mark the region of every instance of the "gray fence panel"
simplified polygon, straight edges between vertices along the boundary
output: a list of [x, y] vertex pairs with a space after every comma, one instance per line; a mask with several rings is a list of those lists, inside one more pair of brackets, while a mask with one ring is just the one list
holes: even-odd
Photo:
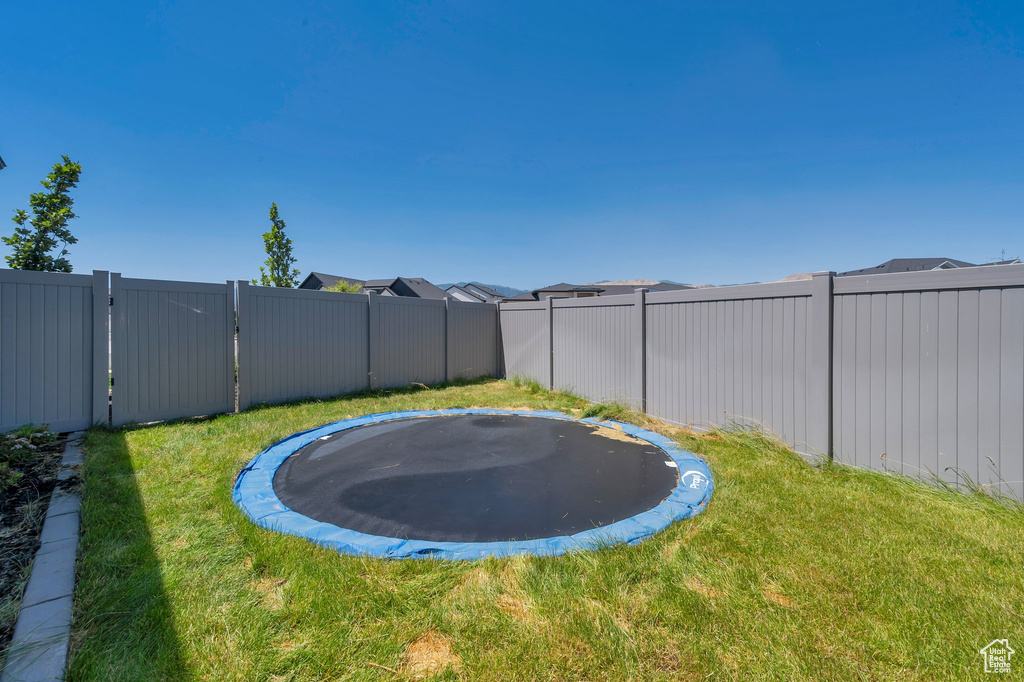
[[415, 382], [429, 385], [443, 382], [445, 378], [446, 350], [446, 306], [444, 300], [418, 299], [371, 295], [370, 331], [371, 357], [371, 375], [374, 388], [389, 388], [407, 386]]
[[1024, 498], [1024, 266], [1000, 266], [963, 271], [914, 273], [837, 279], [835, 283], [833, 384], [834, 450], [836, 459], [854, 465], [918, 476], [936, 475], [954, 484], [961, 476]]
[[[779, 289], [776, 285], [761, 285], [767, 288], [742, 287], [755, 296], [807, 291], [807, 295], [686, 301], [655, 294], [648, 295], [646, 328], [647, 404], [649, 413], [667, 421], [700, 429], [732, 423], [752, 424], [779, 436], [800, 452], [814, 452], [820, 449], [808, 443], [812, 388], [813, 306], [809, 287]], [[710, 298], [709, 292], [701, 291], [700, 299]]]
[[498, 349], [498, 333], [497, 304], [471, 303], [448, 300], [447, 317], [448, 321], [447, 334], [448, 351], [447, 364], [447, 379], [464, 378], [475, 378], [485, 376], [497, 376], [499, 372]]
[[111, 394], [113, 424], [164, 420], [234, 411], [235, 402], [233, 330], [234, 326], [234, 302], [233, 283], [215, 284], [122, 278], [117, 272], [111, 275], [113, 382]]
[[107, 273], [100, 271], [87, 275], [0, 270], [0, 431], [7, 431], [29, 423], [46, 424], [55, 432], [86, 428], [95, 421], [106, 421], [106, 353], [96, 354], [95, 347], [106, 348], [107, 324], [106, 319]]
[[313, 397], [331, 397], [369, 388], [368, 325], [367, 295], [253, 286], [240, 281], [238, 285], [239, 309], [239, 408], [244, 409], [253, 404], [283, 402]]
[[637, 359], [642, 352], [642, 329], [634, 314], [634, 305], [637, 299], [633, 295], [555, 300], [553, 306], [553, 354], [554, 388], [566, 390], [594, 401], [616, 401], [636, 407], [640, 406], [642, 399], [638, 382]]
[[549, 375], [551, 356], [548, 322], [549, 311], [545, 303], [509, 303], [500, 305], [501, 337], [502, 357], [507, 377], [520, 377], [536, 380], [546, 387], [550, 379]]

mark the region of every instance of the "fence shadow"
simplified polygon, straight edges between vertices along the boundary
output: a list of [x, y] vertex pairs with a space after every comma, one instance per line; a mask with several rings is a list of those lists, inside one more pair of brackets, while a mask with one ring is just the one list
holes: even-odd
[[88, 433], [82, 517], [83, 532], [78, 560], [72, 645], [67, 679], [147, 680], [184, 678], [188, 676], [175, 625], [162, 567], [154, 547], [125, 433], [107, 429], [94, 429]]

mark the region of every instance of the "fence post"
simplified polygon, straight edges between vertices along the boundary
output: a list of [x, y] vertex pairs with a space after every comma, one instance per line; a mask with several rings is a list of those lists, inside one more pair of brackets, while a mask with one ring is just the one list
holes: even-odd
[[379, 312], [379, 303], [378, 294], [371, 291], [367, 293], [368, 309], [368, 388], [373, 389], [380, 385], [377, 375], [379, 360], [379, 332], [378, 328]]
[[633, 369], [635, 384], [634, 391], [639, 409], [646, 414], [646, 317], [645, 310], [647, 289], [641, 288], [636, 290], [633, 308], [633, 325], [636, 332], [636, 346], [633, 353], [634, 363]]
[[238, 304], [237, 309], [237, 373], [238, 411], [242, 412], [250, 407], [252, 399], [251, 334], [249, 282], [240, 279], [237, 283]]
[[236, 355], [236, 336], [237, 324], [235, 298], [235, 283], [230, 280], [226, 280], [226, 320], [227, 346], [225, 350], [226, 354], [228, 385], [233, 394], [228, 401], [234, 405], [234, 411], [238, 411], [238, 377]]
[[111, 373], [110, 384], [111, 422], [112, 426], [120, 426], [126, 423], [126, 407], [123, 398], [127, 384], [126, 327], [125, 311], [120, 273], [110, 273], [110, 319]]
[[93, 270], [93, 295], [92, 314], [93, 344], [92, 380], [93, 384], [92, 397], [92, 424], [109, 424], [110, 417], [109, 392], [110, 388], [109, 384], [110, 376], [109, 363], [110, 323], [109, 272], [101, 270]]
[[548, 389], [554, 390], [554, 340], [553, 317], [553, 298], [549, 296], [546, 300], [547, 340], [548, 353], [547, 356], [547, 379], [546, 383]]
[[453, 354], [452, 341], [453, 337], [452, 328], [451, 300], [446, 296], [444, 299], [445, 305], [445, 358], [444, 363], [445, 372], [444, 374], [446, 382], [450, 382], [452, 378], [451, 374], [453, 365], [452, 354]]
[[501, 301], [495, 302], [496, 328], [496, 361], [495, 365], [497, 378], [507, 378], [504, 358], [503, 345], [501, 322]]
[[810, 317], [811, 335], [810, 359], [811, 363], [808, 402], [808, 417], [807, 444], [812, 451], [817, 452], [831, 459], [833, 455], [832, 438], [833, 431], [832, 414], [833, 405], [832, 386], [832, 371], [833, 297], [832, 293], [834, 272], [814, 272], [812, 280], [811, 313]]

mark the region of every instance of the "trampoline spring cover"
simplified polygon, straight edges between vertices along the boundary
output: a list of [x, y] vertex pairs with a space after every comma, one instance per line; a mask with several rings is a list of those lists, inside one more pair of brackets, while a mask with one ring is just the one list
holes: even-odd
[[[343, 554], [387, 558], [433, 558], [459, 560], [520, 554], [551, 556], [618, 543], [636, 544], [666, 528], [674, 522], [700, 513], [708, 503], [713, 489], [711, 473], [704, 460], [661, 435], [628, 423], [590, 418], [579, 419], [554, 411], [484, 409], [448, 409], [390, 412], [347, 419], [291, 435], [261, 452], [240, 473], [233, 488], [233, 500], [253, 522], [264, 528], [302, 537]], [[319, 521], [289, 509], [279, 498], [273, 487], [274, 476], [279, 467], [295, 452], [321, 438], [349, 429], [393, 420], [452, 415], [507, 415], [565, 420], [597, 426], [613, 426], [626, 434], [647, 442], [663, 450], [679, 468], [679, 480], [669, 496], [656, 506], [631, 517], [571, 535], [525, 540], [498, 542], [445, 542], [377, 536]]]

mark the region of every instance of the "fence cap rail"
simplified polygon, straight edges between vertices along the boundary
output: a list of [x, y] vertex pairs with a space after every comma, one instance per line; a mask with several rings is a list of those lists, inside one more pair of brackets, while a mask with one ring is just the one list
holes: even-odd
[[184, 281], [158, 280], [123, 277], [120, 273], [111, 273], [111, 277], [119, 282], [121, 290], [129, 290], [186, 293], [203, 293], [224, 295], [229, 285], [224, 282], [214, 283]]
[[957, 269], [835, 277], [833, 285], [833, 294], [857, 294], [914, 291], [985, 288], [995, 288], [1024, 286], [1024, 264], [1008, 264], [971, 267]]
[[762, 299], [811, 296], [813, 291], [813, 280], [805, 280], [774, 282], [770, 283], [713, 287], [663, 292], [647, 292], [646, 299], [647, 304], [660, 304], [719, 301], [746, 299]]
[[50, 285], [78, 286], [87, 287], [92, 285], [93, 278], [91, 274], [59, 273], [9, 269], [0, 269], [0, 282], [4, 283]]

